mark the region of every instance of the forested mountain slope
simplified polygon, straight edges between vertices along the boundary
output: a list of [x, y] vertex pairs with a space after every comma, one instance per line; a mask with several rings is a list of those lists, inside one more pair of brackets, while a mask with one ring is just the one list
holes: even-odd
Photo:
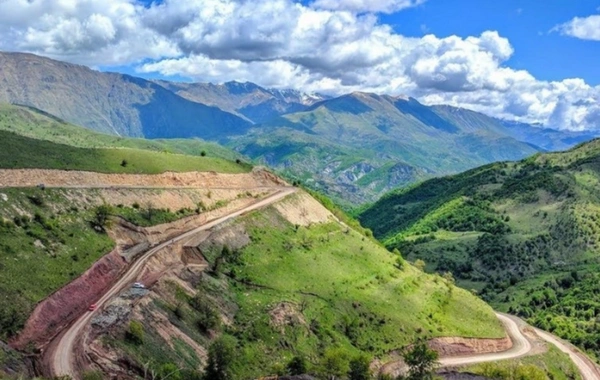
[[600, 276], [600, 216], [600, 140], [595, 140], [563, 153], [538, 154], [522, 161], [491, 164], [456, 175], [429, 180], [414, 186], [392, 192], [361, 212], [359, 220], [391, 249], [397, 248], [411, 260], [426, 260], [428, 271], [453, 272], [462, 287], [475, 290], [496, 307], [524, 316], [540, 327], [550, 330], [595, 354], [600, 355], [598, 324], [600, 312]]

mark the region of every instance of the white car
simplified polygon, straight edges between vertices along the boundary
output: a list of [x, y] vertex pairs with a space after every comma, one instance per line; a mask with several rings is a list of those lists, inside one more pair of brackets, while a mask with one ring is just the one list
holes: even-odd
[[132, 287], [134, 288], [145, 289], [145, 285], [139, 282], [135, 282]]

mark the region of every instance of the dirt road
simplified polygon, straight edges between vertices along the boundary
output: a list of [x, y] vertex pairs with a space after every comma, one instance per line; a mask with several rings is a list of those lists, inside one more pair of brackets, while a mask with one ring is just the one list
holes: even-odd
[[147, 261], [156, 253], [168, 245], [187, 238], [201, 231], [209, 229], [227, 220], [269, 205], [295, 192], [296, 188], [282, 188], [282, 190], [259, 201], [249, 206], [209, 222], [201, 226], [162, 243], [151, 249], [147, 252], [136, 262], [131, 267], [115, 285], [107, 292], [102, 297], [97, 303], [97, 307], [96, 311], [87, 312], [78, 319], [60, 336], [57, 344], [47, 353], [53, 375], [56, 376], [69, 375], [75, 379], [79, 378], [76, 368], [74, 368], [74, 351], [80, 338], [85, 339], [83, 335], [85, 328], [94, 315], [109, 299], [134, 282]]
[[544, 331], [538, 329], [534, 329], [537, 335], [544, 340], [556, 346], [560, 350], [568, 355], [579, 370], [581, 375], [584, 380], [600, 380], [600, 371], [596, 365], [584, 354], [570, 344], [564, 342], [560, 339]]
[[[499, 313], [495, 315], [500, 319], [513, 343], [513, 347], [509, 350], [497, 353], [460, 357], [443, 358], [439, 361], [442, 367], [453, 366], [457, 366], [517, 358], [527, 355], [531, 351], [532, 346], [528, 339], [524, 336], [519, 325], [526, 326], [525, 322], [516, 317]], [[564, 342], [559, 338], [547, 332], [534, 328], [535, 333], [542, 339], [568, 354], [580, 373], [581, 377], [585, 380], [600, 380], [600, 372], [595, 364], [586, 355], [582, 353], [573, 346]]]
[[513, 319], [502, 314], [496, 313], [496, 315], [500, 320], [504, 326], [507, 333], [514, 345], [508, 350], [496, 353], [483, 354], [470, 356], [452, 357], [441, 358], [439, 362], [442, 367], [456, 366], [486, 362], [490, 362], [521, 357], [531, 352], [532, 346], [528, 339], [523, 335], [517, 323]]

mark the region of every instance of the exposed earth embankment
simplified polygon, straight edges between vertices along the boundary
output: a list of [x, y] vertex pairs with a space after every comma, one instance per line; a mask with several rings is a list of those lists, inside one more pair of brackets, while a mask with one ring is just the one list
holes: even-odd
[[187, 187], [198, 188], [226, 188], [230, 189], [266, 187], [286, 185], [284, 181], [264, 170], [256, 169], [249, 173], [239, 174], [227, 174], [212, 172], [190, 172], [184, 173], [168, 172], [154, 175], [132, 174], [110, 174], [80, 171], [33, 169], [0, 169], [0, 187], [33, 187], [42, 184], [47, 187], [91, 187], [95, 188], [110, 187], [155, 187], [159, 188], [174, 187], [183, 188]]

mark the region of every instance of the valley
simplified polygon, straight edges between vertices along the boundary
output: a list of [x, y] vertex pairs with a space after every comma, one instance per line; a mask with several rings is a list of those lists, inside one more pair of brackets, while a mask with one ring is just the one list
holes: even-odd
[[[264, 88], [252, 83], [230, 82], [219, 84], [152, 81], [120, 74], [99, 72], [83, 67], [32, 55], [0, 52], [0, 102], [21, 105], [19, 110], [0, 110], [0, 129], [21, 133], [26, 136], [74, 146], [108, 149], [116, 147], [141, 148], [140, 144], [169, 152], [198, 155], [203, 151], [211, 157], [234, 159], [244, 155], [257, 164], [268, 166], [292, 181], [298, 181], [329, 196], [348, 210], [356, 205], [374, 201], [387, 192], [428, 178], [455, 173], [496, 161], [518, 160], [540, 151], [562, 150], [594, 137], [594, 133], [550, 130], [522, 123], [517, 126], [470, 110], [447, 106], [427, 106], [408, 96], [390, 96], [364, 92], [356, 92], [334, 96]], [[32, 114], [41, 112], [54, 119], [45, 121], [49, 128], [44, 133], [38, 128], [24, 130], [19, 118], [26, 112]], [[114, 136], [76, 131], [61, 120]], [[192, 150], [200, 144], [185, 139], [203, 139], [201, 151]], [[142, 142], [130, 137], [154, 139]]]
[[479, 294], [498, 309], [522, 316], [535, 325], [567, 339], [596, 357], [599, 353], [596, 323], [598, 301], [596, 288], [598, 263], [596, 214], [597, 207], [596, 184], [599, 140], [594, 140], [566, 152], [535, 155], [521, 162], [492, 164], [459, 175], [427, 181], [417, 186], [390, 194], [362, 212], [360, 219], [365, 226], [373, 228], [374, 234], [382, 239], [390, 249], [398, 248], [410, 260], [424, 260], [429, 271], [454, 273], [458, 284]]
[[[411, 97], [357, 91], [332, 95], [262, 87], [251, 82], [190, 83], [143, 79], [124, 74], [109, 73], [26, 53], [0, 53], [0, 378], [80, 380], [116, 379], [189, 380], [284, 378], [294, 380], [327, 379], [430, 379], [434, 372], [443, 379], [600, 379], [599, 237], [600, 140], [594, 140], [595, 131], [558, 130], [493, 117], [448, 105], [426, 105]], [[426, 374], [414, 375], [418, 354], [432, 358]]]

